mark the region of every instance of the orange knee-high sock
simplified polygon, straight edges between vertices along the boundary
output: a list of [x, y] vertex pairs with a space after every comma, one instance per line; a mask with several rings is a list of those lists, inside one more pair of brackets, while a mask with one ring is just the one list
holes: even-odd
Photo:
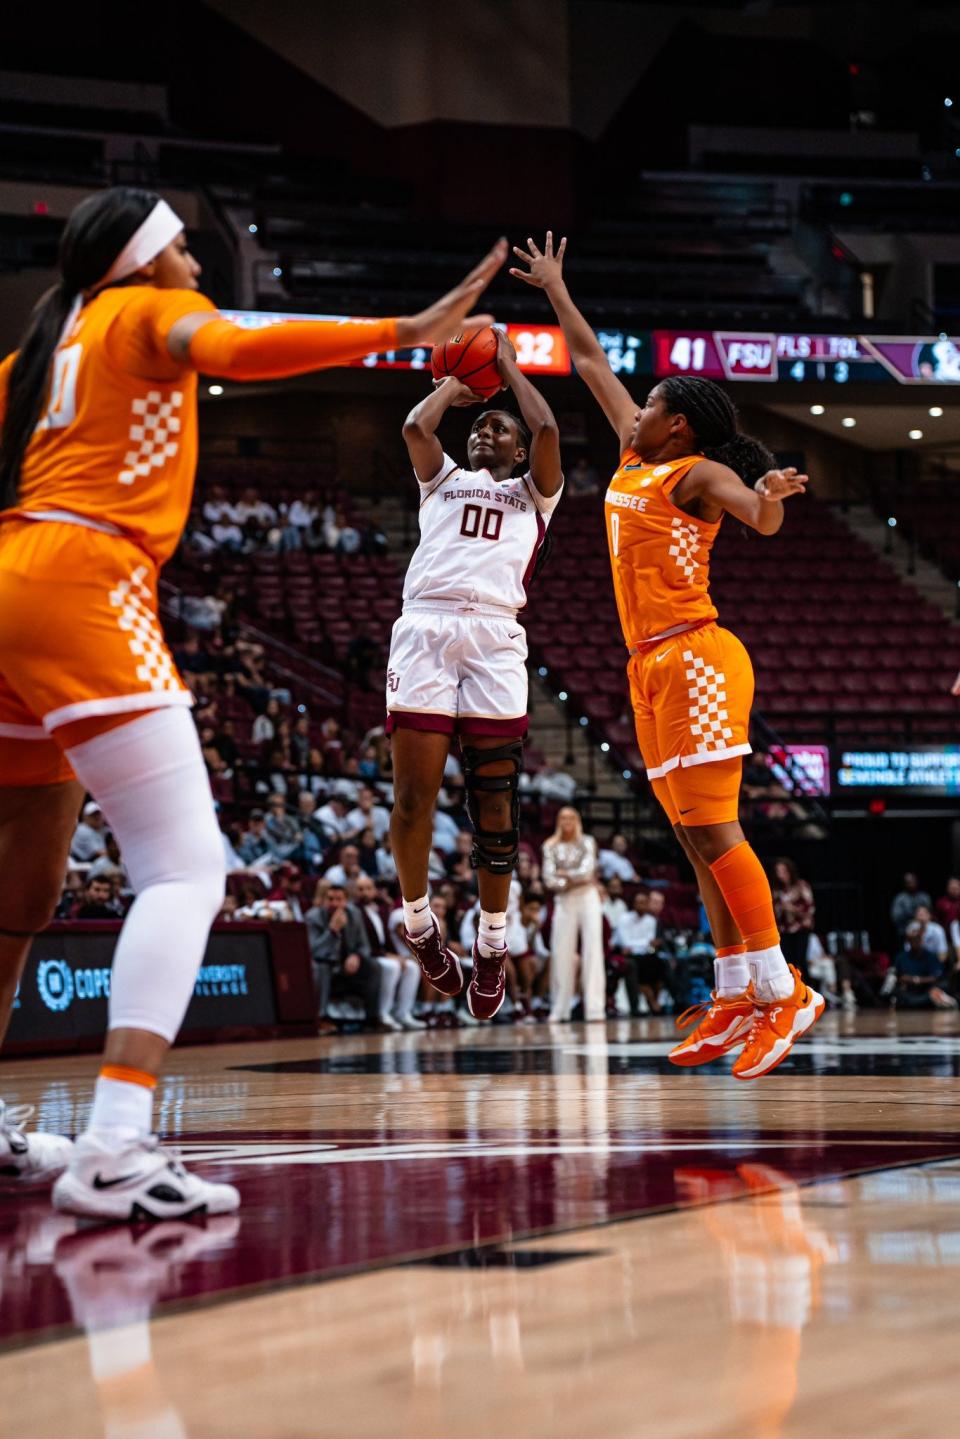
[[742, 935], [748, 953], [778, 946], [780, 935], [775, 921], [770, 884], [759, 860], [747, 841], [742, 841], [711, 864], [710, 869], [723, 895], [725, 901]]

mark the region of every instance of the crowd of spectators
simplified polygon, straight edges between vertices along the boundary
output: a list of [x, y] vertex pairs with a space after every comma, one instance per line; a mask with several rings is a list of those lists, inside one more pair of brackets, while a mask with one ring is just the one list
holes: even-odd
[[323, 497], [315, 490], [305, 490], [290, 501], [280, 500], [275, 504], [262, 497], [256, 487], [247, 487], [235, 499], [222, 484], [208, 486], [203, 507], [194, 517], [187, 535], [188, 547], [200, 553], [219, 551], [238, 554], [261, 550], [280, 552], [299, 550], [345, 554], [384, 554], [387, 549], [387, 538], [374, 518], [361, 525], [352, 521], [344, 504], [336, 495]]

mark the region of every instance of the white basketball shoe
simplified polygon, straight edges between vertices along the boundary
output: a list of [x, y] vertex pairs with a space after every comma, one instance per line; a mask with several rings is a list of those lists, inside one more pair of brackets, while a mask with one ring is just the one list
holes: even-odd
[[33, 1105], [7, 1106], [0, 1100], [0, 1180], [29, 1185], [49, 1183], [68, 1166], [74, 1150], [73, 1142], [66, 1137], [41, 1133], [36, 1131], [25, 1132], [23, 1126], [28, 1123], [34, 1112]]
[[232, 1213], [240, 1207], [240, 1194], [232, 1185], [208, 1182], [184, 1168], [176, 1151], [162, 1146], [156, 1135], [116, 1149], [89, 1132], [78, 1138], [72, 1160], [55, 1185], [52, 1196], [55, 1209], [82, 1217], [115, 1221], [148, 1222]]

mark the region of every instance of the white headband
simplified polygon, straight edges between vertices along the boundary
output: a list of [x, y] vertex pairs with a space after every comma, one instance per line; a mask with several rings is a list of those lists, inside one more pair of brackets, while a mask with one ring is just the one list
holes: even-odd
[[[160, 200], [127, 242], [102, 279], [86, 290], [86, 295], [93, 295], [107, 285], [133, 274], [156, 257], [184, 228], [183, 222], [164, 200]], [[84, 301], [84, 294], [77, 294], [65, 320], [57, 343], [59, 348], [72, 332]]]
[[160, 200], [127, 242], [102, 279], [90, 288], [95, 290], [133, 274], [156, 257], [184, 228], [183, 222], [164, 200]]

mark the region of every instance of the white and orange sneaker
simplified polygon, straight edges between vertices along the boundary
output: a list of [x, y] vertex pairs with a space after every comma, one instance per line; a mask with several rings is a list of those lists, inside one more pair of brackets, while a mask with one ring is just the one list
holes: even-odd
[[707, 1063], [720, 1057], [744, 1042], [754, 1023], [756, 1008], [751, 989], [747, 988], [742, 994], [731, 997], [721, 997], [714, 991], [710, 1001], [691, 1007], [675, 1020], [676, 1028], [681, 1029], [698, 1018], [700, 1023], [668, 1054], [669, 1061], [679, 1066], [691, 1067]]
[[761, 1004], [756, 999], [751, 988], [748, 992], [751, 1003], [756, 1006], [753, 1022], [742, 1053], [733, 1066], [732, 1074], [740, 1080], [754, 1079], [770, 1072], [787, 1057], [796, 1041], [809, 1031], [823, 1013], [826, 1003], [821, 995], [806, 985], [795, 967], [789, 966], [794, 982], [794, 993], [787, 998]]

